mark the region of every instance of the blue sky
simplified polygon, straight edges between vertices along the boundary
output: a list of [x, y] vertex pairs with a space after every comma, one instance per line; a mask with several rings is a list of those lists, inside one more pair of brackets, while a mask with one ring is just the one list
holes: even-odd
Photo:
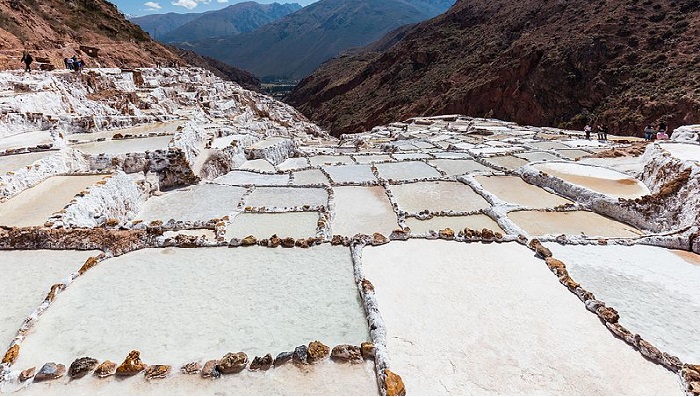
[[[124, 14], [138, 16], [157, 13], [162, 13], [175, 12], [180, 13], [201, 12], [223, 8], [229, 5], [246, 1], [248, 0], [108, 0], [117, 5]], [[318, 0], [257, 0], [258, 3], [271, 3], [275, 2], [282, 3], [297, 3], [303, 6], [313, 3]]]

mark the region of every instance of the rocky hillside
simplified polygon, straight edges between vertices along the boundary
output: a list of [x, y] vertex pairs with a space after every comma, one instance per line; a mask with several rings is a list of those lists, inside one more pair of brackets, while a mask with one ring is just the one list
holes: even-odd
[[252, 32], [230, 36], [216, 40], [210, 40], [192, 43], [188, 48], [200, 53], [250, 71], [263, 79], [279, 78], [289, 80], [301, 79], [309, 74], [323, 62], [349, 49], [366, 45], [380, 38], [385, 34], [403, 25], [418, 22], [435, 16], [448, 9], [454, 0], [320, 0], [280, 20], [264, 26]]
[[[58, 67], [63, 67], [63, 58], [76, 54], [84, 58], [89, 66], [118, 66], [122, 67], [145, 66], [180, 63], [179, 58], [160, 44], [154, 41], [138, 26], [126, 20], [123, 14], [112, 4], [103, 0], [5, 0], [0, 3], [0, 68], [19, 68], [22, 50], [29, 50], [38, 61]], [[90, 52], [87, 47], [99, 49], [96, 55]]]
[[700, 20], [700, 0], [656, 0], [552, 1], [460, 0], [446, 13], [415, 27], [386, 51], [371, 51], [332, 60], [300, 83], [288, 99], [308, 116], [336, 134], [361, 131], [374, 126], [410, 116], [456, 113], [478, 116], [487, 115], [524, 124], [581, 127], [587, 121], [608, 123], [613, 133], [638, 134], [645, 123], [665, 119], [671, 126], [700, 122]]
[[209, 70], [216, 76], [222, 79], [235, 82], [244, 88], [250, 90], [260, 92], [261, 88], [260, 80], [249, 72], [236, 68], [215, 59], [199, 55], [192, 51], [168, 46], [173, 52], [180, 56], [183, 61], [192, 66]]
[[131, 18], [130, 21], [140, 26], [145, 31], [149, 33], [153, 38], [159, 39], [164, 35], [204, 15], [204, 13], [177, 13], [172, 12], [164, 14], [153, 14], [135, 17]]
[[[200, 40], [206, 40], [213, 37], [224, 36], [252, 31], [264, 25], [279, 19], [300, 9], [300, 5], [295, 3], [283, 4], [276, 3], [268, 4], [261, 4], [251, 1], [238, 3], [219, 10], [198, 14], [184, 14], [180, 17], [174, 18], [169, 14], [153, 15], [132, 19], [132, 21], [139, 24], [159, 41], [167, 43], [175, 43], [182, 42], [187, 43]], [[165, 20], [171, 20], [175, 19], [179, 22], [188, 15], [195, 15], [195, 17], [168, 31], [160, 29], [157, 24], [159, 17]]]

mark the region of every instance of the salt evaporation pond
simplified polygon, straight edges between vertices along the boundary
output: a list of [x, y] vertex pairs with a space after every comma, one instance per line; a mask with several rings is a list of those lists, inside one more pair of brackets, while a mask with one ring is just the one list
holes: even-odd
[[492, 193], [502, 200], [506, 202], [531, 208], [541, 209], [552, 208], [567, 204], [573, 204], [569, 200], [548, 192], [540, 187], [529, 184], [516, 176], [475, 176], [476, 181], [488, 191]]
[[642, 232], [633, 227], [592, 212], [582, 211], [553, 212], [535, 211], [517, 211], [508, 213], [508, 217], [529, 234], [534, 236], [566, 234], [571, 235], [584, 235], [590, 237], [609, 237], [632, 238], [642, 236]]
[[528, 161], [517, 157], [511, 156], [498, 156], [496, 157], [485, 158], [484, 161], [494, 166], [503, 168], [507, 170], [514, 170], [528, 163]]
[[317, 339], [331, 346], [344, 343], [358, 344], [369, 338], [366, 320], [353, 275], [353, 268], [349, 248], [323, 245], [305, 249], [266, 248], [262, 247], [179, 249], [145, 249], [107, 260], [77, 279], [44, 314], [23, 343], [16, 368], [39, 366], [48, 361], [67, 363], [86, 355], [120, 362], [131, 349], [139, 349], [145, 362], [179, 365], [192, 361], [220, 358], [227, 352], [245, 351], [249, 356], [280, 353]]
[[284, 161], [277, 166], [280, 171], [288, 171], [300, 169], [307, 168], [309, 167], [309, 163], [307, 158], [303, 157], [297, 158], [289, 158]]
[[429, 163], [446, 173], [449, 176], [455, 176], [478, 172], [490, 173], [494, 170], [473, 160], [441, 159], [437, 159], [435, 160], [430, 160]]
[[119, 134], [123, 136], [132, 135], [159, 134], [174, 135], [178, 128], [186, 122], [182, 120], [176, 120], [178, 121], [158, 122], [144, 125], [113, 130], [91, 132], [89, 133], [77, 133], [68, 135], [67, 139], [81, 141], [86, 140], [93, 141], [99, 139], [111, 139], [114, 135]]
[[700, 255], [685, 252], [681, 255], [674, 251], [656, 247], [637, 245], [632, 247], [620, 246], [583, 246], [548, 244], [554, 255], [565, 263], [569, 272], [574, 279], [601, 300], [618, 311], [621, 317], [620, 323], [635, 333], [639, 334], [661, 350], [677, 356], [684, 362], [695, 363], [700, 362], [700, 339], [696, 336], [700, 326]]
[[22, 191], [5, 202], [0, 204], [0, 225], [22, 227], [43, 225], [52, 215], [65, 207], [76, 195], [103, 179], [105, 175], [88, 175], [86, 176], [55, 176], [47, 179], [36, 186]]
[[2, 176], [9, 172], [14, 172], [31, 165], [35, 162], [49, 155], [57, 153], [56, 151], [50, 152], [45, 151], [43, 152], [38, 152], [22, 154], [0, 156], [0, 176]]
[[523, 158], [531, 162], [541, 161], [545, 161], [560, 160], [557, 156], [547, 152], [526, 152], [518, 154], [514, 155], [517, 157]]
[[351, 164], [350, 165], [328, 166], [324, 166], [323, 169], [327, 172], [334, 183], [365, 183], [376, 182], [377, 180], [368, 164]]
[[489, 203], [476, 193], [469, 186], [459, 182], [446, 182], [438, 181], [436, 182], [422, 182], [398, 185], [392, 185], [389, 187], [400, 210], [408, 213], [415, 214], [427, 210], [431, 212], [447, 211], [464, 212], [476, 212], [490, 207]]
[[238, 214], [226, 228], [226, 239], [227, 241], [234, 237], [241, 238], [252, 235], [259, 239], [268, 238], [274, 234], [281, 238], [287, 237], [300, 238], [316, 237], [317, 229], [319, 218], [318, 212], [286, 212], [284, 213], [246, 213]]
[[27, 132], [5, 137], [0, 140], [0, 151], [13, 149], [30, 148], [36, 147], [42, 145], [53, 145], [53, 139], [50, 131], [35, 131], [33, 132]]
[[247, 197], [245, 206], [273, 208], [289, 208], [307, 206], [313, 207], [328, 206], [328, 194], [325, 188], [280, 187], [256, 187], [254, 191]]
[[[246, 371], [233, 375], [226, 375], [214, 380], [204, 379], [197, 375], [179, 375], [146, 383], [140, 375], [124, 378], [111, 377], [103, 379], [90, 376], [71, 381], [67, 376], [59, 380], [31, 384], [28, 388], [13, 394], [16, 395], [320, 395], [378, 395], [377, 383], [373, 362], [367, 361], [361, 364], [341, 364], [327, 361], [307, 366], [303, 368], [290, 364], [264, 371]], [[142, 356], [147, 361], [148, 357]]]
[[216, 234], [214, 230], [208, 229], [184, 229], [182, 230], [166, 231], [162, 234], [164, 238], [171, 238], [175, 237], [179, 235], [197, 237], [203, 237], [207, 240], [212, 241], [216, 241]]
[[168, 192], [161, 196], [151, 197], [134, 219], [149, 222], [158, 220], [166, 222], [172, 219], [180, 221], [208, 221], [214, 219], [220, 219], [236, 210], [241, 199], [246, 192], [245, 188], [232, 186], [212, 184], [201, 184], [187, 187]]
[[403, 162], [375, 164], [380, 177], [386, 180], [395, 180], [399, 181], [404, 180], [409, 180], [431, 178], [436, 178], [442, 175], [434, 168], [422, 161], [405, 161]]
[[298, 171], [292, 173], [293, 178], [292, 185], [317, 185], [328, 184], [330, 183], [327, 177], [321, 170], [317, 169], [310, 169], [308, 170]]
[[273, 173], [276, 172], [275, 166], [268, 161], [264, 159], [256, 159], [254, 160], [249, 160], [243, 163], [239, 168], [246, 170], [251, 170], [257, 172], [269, 172]]
[[528, 146], [536, 148], [545, 150], [562, 149], [568, 149], [571, 147], [559, 141], [539, 141], [541, 142], [536, 142], [528, 143]]
[[608, 195], [617, 198], [622, 198], [633, 199], [650, 194], [649, 189], [640, 181], [620, 172], [605, 168], [576, 163], [566, 162], [554, 162], [556, 163], [536, 164], [532, 166], [538, 170], [563, 180], [572, 184], [585, 187], [595, 192]]
[[353, 164], [354, 162], [350, 156], [342, 155], [337, 156], [323, 155], [317, 156], [309, 157], [309, 161], [312, 166], [329, 165], [334, 165], [339, 163], [344, 164]]
[[622, 341], [613, 337], [595, 315], [587, 311], [579, 299], [560, 284], [543, 263], [526, 248], [516, 243], [494, 244], [470, 244], [442, 241], [413, 240], [363, 249], [363, 266], [366, 278], [373, 283], [380, 311], [386, 324], [388, 351], [391, 358], [391, 370], [401, 375], [408, 391], [416, 395], [556, 394], [573, 395], [668, 394], [682, 395], [677, 376], [664, 368], [647, 361], [637, 352]]
[[388, 236], [393, 230], [398, 229], [397, 217], [383, 187], [351, 187], [333, 187], [334, 194], [335, 214], [332, 222], [331, 233], [351, 237], [358, 233], [370, 234], [378, 232]]
[[424, 220], [420, 220], [416, 218], [409, 217], [405, 219], [406, 226], [410, 228], [412, 233], [417, 233], [419, 234], [426, 233], [431, 230], [436, 231], [448, 228], [452, 229], [455, 233], [466, 228], [474, 230], [481, 230], [485, 228], [493, 231], [503, 233], [503, 231], [495, 221], [486, 215], [480, 214], [475, 215], [461, 216], [450, 216], [434, 217]]
[[89, 257], [98, 255], [100, 251], [60, 251], [44, 250], [22, 251], [8, 251], [0, 250], [0, 303], [0, 346], [4, 349], [10, 344], [22, 323], [43, 301], [53, 284], [65, 282], [71, 273], [78, 271]]
[[110, 140], [71, 145], [74, 148], [88, 154], [95, 155], [104, 153], [109, 154], [141, 153], [148, 151], [163, 150], [167, 149], [172, 136], [167, 135], [165, 136], [159, 136], [143, 138], [138, 138], [114, 140]]
[[559, 149], [561, 150], [556, 150], [556, 153], [562, 156], [571, 160], [575, 160], [579, 158], [591, 156], [592, 154], [583, 150], [577, 149]]
[[355, 161], [359, 164], [368, 164], [378, 162], [384, 162], [391, 161], [392, 159], [390, 155], [383, 155], [379, 154], [381, 155], [358, 155], [354, 156]]
[[290, 178], [289, 174], [265, 174], [247, 171], [234, 170], [213, 180], [215, 183], [238, 186], [251, 185], [267, 185], [271, 186], [282, 185], [288, 185]]
[[691, 161], [700, 162], [700, 145], [695, 144], [681, 143], [667, 143], [660, 145], [663, 149], [667, 151], [675, 158], [682, 160], [686, 160]]

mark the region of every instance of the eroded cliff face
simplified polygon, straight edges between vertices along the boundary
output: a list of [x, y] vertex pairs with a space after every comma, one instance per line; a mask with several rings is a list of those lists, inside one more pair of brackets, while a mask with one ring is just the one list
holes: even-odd
[[[2, 20], [0, 27], [0, 69], [20, 68], [20, 60], [23, 50], [30, 51], [37, 62], [35, 68], [44, 63], [44, 68], [63, 67], [63, 58], [75, 55], [83, 58], [89, 67], [145, 67], [159, 64], [163, 65], [184, 64], [179, 57], [159, 43], [152, 40], [149, 35], [136, 25], [128, 21], [115, 5], [103, 0], [50, 0], [36, 1], [13, 0], [0, 3], [0, 16]], [[99, 50], [94, 53], [90, 48]]]
[[662, 119], [675, 126], [697, 122], [700, 112], [700, 83], [692, 77], [699, 72], [697, 55], [700, 23], [700, 4], [696, 1], [621, 2], [553, 2], [515, 1], [460, 1], [447, 13], [417, 26], [388, 50], [342, 57], [327, 63], [297, 86], [288, 101], [334, 134], [363, 131], [377, 125], [412, 116], [459, 113], [475, 116], [487, 115], [524, 124], [579, 127], [588, 122], [607, 123], [614, 134], [639, 134], [645, 123]]

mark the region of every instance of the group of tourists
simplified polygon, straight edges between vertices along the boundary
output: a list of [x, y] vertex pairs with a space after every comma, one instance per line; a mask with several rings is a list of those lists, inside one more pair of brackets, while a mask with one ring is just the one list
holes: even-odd
[[652, 124], [647, 124], [644, 129], [644, 137], [645, 141], [650, 141], [654, 140], [654, 135], [657, 140], [665, 140], [669, 139], [667, 132], [667, 127], [666, 123], [662, 121], [658, 124], [658, 129], [656, 130], [650, 125]]
[[590, 141], [592, 131], [595, 131], [597, 135], [597, 139], [600, 141], [607, 141], [608, 130], [608, 126], [604, 124], [598, 125], [592, 127], [587, 124], [584, 128], [585, 138]]
[[75, 54], [73, 57], [67, 58], [64, 59], [64, 64], [66, 69], [74, 71], [81, 71], [85, 67], [85, 63], [82, 58], [78, 58]]
[[[645, 141], [660, 140], [665, 140], [669, 139], [668, 132], [667, 134], [668, 128], [665, 122], [661, 121], [659, 124], [657, 129], [654, 129], [651, 124], [647, 124], [644, 129], [644, 137]], [[591, 133], [596, 132], [598, 141], [607, 141], [608, 129], [607, 125], [603, 124], [592, 127], [587, 123], [584, 128], [585, 137], [587, 140], [591, 140]]]

